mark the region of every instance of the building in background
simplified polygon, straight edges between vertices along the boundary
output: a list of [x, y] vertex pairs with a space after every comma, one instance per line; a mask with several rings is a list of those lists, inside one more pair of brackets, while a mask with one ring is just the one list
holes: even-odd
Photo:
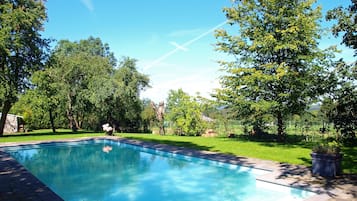
[[[24, 129], [24, 122], [23, 117], [11, 114], [8, 114], [6, 120], [4, 129], [4, 133], [14, 133], [22, 131], [23, 133]], [[0, 113], [0, 118], [2, 115], [2, 113]]]

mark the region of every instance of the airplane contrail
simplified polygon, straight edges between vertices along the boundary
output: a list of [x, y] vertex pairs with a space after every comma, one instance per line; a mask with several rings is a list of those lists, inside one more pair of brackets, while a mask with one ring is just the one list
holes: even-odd
[[173, 41], [171, 41], [170, 44], [176, 47], [181, 50], [186, 51], [188, 51], [188, 49], [184, 47], [180, 46], [180, 45]]
[[151, 68], [155, 65], [161, 62], [170, 56], [176, 53], [177, 51], [185, 49], [192, 44], [197, 41], [209, 34], [220, 27], [226, 24], [227, 24], [228, 20], [219, 24], [205, 32], [194, 38], [186, 42], [181, 45], [178, 45], [176, 42], [176, 45], [173, 44], [176, 48], [168, 52], [157, 59], [148, 65], [143, 68], [143, 70], [147, 70]]

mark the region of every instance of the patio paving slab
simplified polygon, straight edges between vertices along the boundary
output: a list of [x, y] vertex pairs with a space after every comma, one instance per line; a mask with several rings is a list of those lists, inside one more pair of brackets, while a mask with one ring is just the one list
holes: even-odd
[[63, 201], [63, 199], [53, 192], [44, 184], [40, 181], [8, 154], [4, 152], [0, 151], [0, 201]]

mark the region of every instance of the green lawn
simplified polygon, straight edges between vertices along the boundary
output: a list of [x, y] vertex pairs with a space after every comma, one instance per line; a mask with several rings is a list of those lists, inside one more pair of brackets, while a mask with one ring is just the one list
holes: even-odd
[[42, 129], [44, 130], [38, 130], [27, 133], [22, 133], [7, 135], [0, 137], [0, 143], [7, 142], [23, 142], [28, 141], [49, 140], [55, 140], [68, 139], [85, 137], [89, 137], [104, 136], [104, 133], [96, 133], [85, 131], [78, 131], [77, 133], [73, 133], [71, 130], [65, 129], [58, 129], [55, 134], [51, 131], [53, 130], [46, 129]]
[[[182, 147], [187, 147], [192, 149], [212, 151], [240, 156], [256, 158], [301, 165], [311, 166], [311, 159], [310, 155], [312, 143], [298, 141], [285, 144], [274, 142], [264, 141], [258, 142], [245, 139], [217, 138], [190, 137], [182, 136], [174, 136], [168, 135], [164, 136], [149, 134], [118, 134], [118, 136], [127, 138], [140, 140], [166, 144]], [[59, 130], [55, 135], [49, 130], [41, 130], [25, 134], [7, 135], [0, 138], [0, 143], [5, 142], [19, 142], [39, 140], [54, 140], [87, 137], [104, 136], [104, 133], [94, 133], [82, 131], [74, 134], [68, 130]], [[357, 147], [343, 147], [342, 149], [344, 154], [343, 167], [344, 173], [357, 173]]]
[[224, 153], [233, 155], [250, 157], [270, 160], [284, 162], [294, 164], [301, 164], [308, 165], [310, 159], [309, 155], [312, 149], [291, 145], [286, 145], [280, 144], [273, 142], [258, 142], [246, 141], [229, 138], [209, 138], [199, 137], [177, 136], [164, 136], [148, 134], [120, 134], [120, 136], [128, 138], [160, 143], [169, 144], [177, 146], [193, 148], [194, 149], [205, 150]]
[[[121, 137], [140, 140], [173, 145], [175, 146], [186, 147], [194, 149], [212, 151], [240, 156], [256, 158], [292, 164], [297, 164], [311, 166], [311, 159], [310, 155], [313, 144], [306, 142], [298, 142], [285, 144], [274, 142], [260, 142], [228, 138], [208, 138], [198, 137], [176, 136], [168, 135], [164, 136], [149, 134], [120, 134]], [[344, 154], [344, 159], [342, 164], [344, 173], [357, 173], [357, 147], [343, 147], [342, 150]]]

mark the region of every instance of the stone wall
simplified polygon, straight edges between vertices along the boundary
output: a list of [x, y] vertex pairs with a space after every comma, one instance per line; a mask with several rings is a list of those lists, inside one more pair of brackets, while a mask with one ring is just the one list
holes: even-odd
[[[21, 116], [14, 115], [12, 114], [8, 114], [6, 120], [4, 129], [4, 133], [15, 133], [21, 131], [21, 130], [23, 127], [23, 120]], [[1, 117], [1, 112], [0, 115]]]

